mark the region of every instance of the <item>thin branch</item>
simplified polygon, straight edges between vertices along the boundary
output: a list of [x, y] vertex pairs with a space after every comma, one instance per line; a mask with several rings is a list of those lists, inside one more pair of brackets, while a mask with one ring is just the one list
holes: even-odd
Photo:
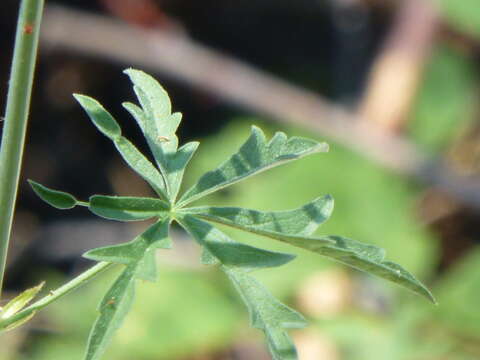
[[10, 325], [29, 316], [33, 313], [43, 308], [81, 286], [87, 283], [90, 279], [114, 265], [113, 263], [103, 262], [99, 262], [73, 279], [61, 286], [55, 290], [48, 292], [50, 293], [31, 305], [10, 317], [0, 321], [0, 331], [6, 328]]
[[43, 43], [53, 48], [59, 48], [86, 55], [101, 57], [113, 61], [157, 71], [232, 102], [268, 116], [286, 124], [300, 126], [330, 138], [390, 169], [439, 186], [470, 206], [480, 209], [480, 187], [477, 182], [458, 175], [438, 164], [431, 161], [415, 145], [404, 138], [387, 132], [362, 119], [357, 115], [327, 101], [317, 94], [302, 89], [232, 58], [194, 42], [185, 37], [166, 32], [133, 28], [113, 19], [56, 6], [48, 8], [42, 36]]

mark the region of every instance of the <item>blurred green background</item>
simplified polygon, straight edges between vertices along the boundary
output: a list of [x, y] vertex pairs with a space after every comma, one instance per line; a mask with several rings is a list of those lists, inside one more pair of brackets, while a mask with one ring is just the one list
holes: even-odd
[[[403, 289], [309, 253], [259, 237], [221, 228], [238, 240], [264, 248], [299, 254], [296, 260], [280, 268], [254, 273], [274, 294], [306, 315], [311, 326], [292, 332], [302, 360], [480, 360], [480, 218], [478, 210], [457, 200], [440, 188], [419, 183], [408, 175], [389, 170], [347, 144], [292, 123], [286, 124], [233, 103], [227, 96], [210, 92], [207, 85], [193, 83], [160, 69], [147, 69], [169, 90], [175, 110], [185, 114], [179, 137], [184, 141], [198, 139], [202, 143], [186, 173], [187, 186], [234, 152], [246, 138], [253, 123], [271, 135], [278, 130], [329, 142], [331, 150], [269, 171], [204, 199], [204, 203], [276, 210], [294, 208], [326, 193], [335, 197], [335, 210], [330, 220], [318, 230], [322, 234], [338, 234], [386, 248], [388, 258], [407, 268], [431, 288], [440, 305], [434, 306]], [[409, 139], [425, 154], [440, 158], [461, 173], [477, 180], [479, 172], [480, 136], [478, 99], [480, 44], [480, 0], [397, 1], [355, 0], [247, 1], [139, 0], [85, 1], [56, 1], [58, 5], [118, 20], [124, 27], [177, 34], [316, 93], [354, 113], [369, 106], [363, 116], [380, 114], [382, 109], [404, 104], [400, 117], [388, 117], [385, 131]], [[83, 209], [61, 212], [42, 203], [25, 184], [27, 177], [85, 198], [91, 194], [148, 195], [148, 187], [124, 166], [109, 141], [96, 132], [69, 94], [76, 91], [96, 97], [117, 117], [127, 136], [143, 150], [147, 149], [136, 126], [119, 104], [134, 97], [128, 81], [121, 73], [122, 68], [142, 66], [122, 59], [41, 43], [30, 124], [7, 279], [8, 296], [45, 279], [50, 290], [90, 265], [79, 256], [89, 248], [128, 240], [147, 225], [128, 225], [95, 219]], [[172, 233], [176, 249], [159, 253], [159, 283], [139, 283], [135, 306], [104, 358], [118, 360], [220, 360], [269, 359], [260, 333], [248, 327], [248, 313], [230, 284], [216, 269], [199, 265], [199, 250], [178, 227]], [[0, 337], [0, 360], [81, 359], [89, 329], [95, 318], [96, 306], [115, 275], [113, 270], [38, 314], [30, 325]], [[0, 3], [0, 40], [3, 51], [0, 60], [0, 104], [4, 105], [18, 1], [7, 0]], [[419, 38], [401, 33], [417, 27], [416, 16], [403, 16], [418, 7], [430, 14], [428, 28], [415, 31]], [[384, 79], [390, 80], [389, 96], [370, 96]], [[401, 62], [406, 61], [406, 72], [394, 77]], [[413, 86], [400, 86], [411, 74]], [[217, 67], [220, 80], [225, 69]], [[118, 44], [128, 51], [130, 43]]]

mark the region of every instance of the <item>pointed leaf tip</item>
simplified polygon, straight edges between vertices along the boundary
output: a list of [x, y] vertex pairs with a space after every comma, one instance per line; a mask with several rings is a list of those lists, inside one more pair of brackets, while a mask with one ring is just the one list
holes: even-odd
[[44, 186], [31, 180], [27, 180], [34, 191], [42, 200], [46, 202], [50, 205], [58, 209], [69, 209], [74, 207], [79, 203], [74, 196], [68, 193], [51, 189]]
[[385, 251], [377, 246], [367, 244], [357, 241], [339, 236], [328, 236], [324, 238], [334, 240], [334, 244], [329, 245], [319, 248], [315, 252], [319, 254], [333, 259], [357, 269], [393, 282], [425, 298], [436, 305], [436, 301], [431, 292], [418, 280], [409, 272], [399, 265], [393, 262], [385, 260]]
[[74, 97], [79, 103], [88, 115], [94, 124], [104, 135], [113, 140], [118, 139], [121, 135], [121, 129], [118, 123], [108, 111], [97, 101], [91, 97], [79, 94], [73, 94]]
[[38, 285], [23, 291], [23, 292], [10, 301], [1, 309], [0, 314], [0, 319], [6, 319], [14, 315], [24, 308], [40, 291], [44, 287], [45, 282], [43, 281]]
[[[44, 281], [38, 285], [32, 288], [26, 290], [16, 297], [8, 302], [3, 308], [0, 308], [0, 333], [5, 331], [9, 331], [14, 329], [22, 325], [30, 320], [36, 313], [36, 311], [27, 311], [23, 313], [18, 313], [23, 309], [33, 300], [43, 287], [45, 283]], [[5, 321], [15, 315], [17, 315], [15, 321], [6, 325], [2, 325], [2, 321]]]
[[[149, 116], [153, 116], [157, 118], [171, 115], [171, 103], [168, 94], [163, 87], [159, 84], [157, 80], [150, 75], [140, 70], [129, 68], [123, 71], [130, 79], [136, 88], [135, 91], [136, 91], [142, 106]], [[139, 94], [137, 90], [140, 90], [142, 94]]]

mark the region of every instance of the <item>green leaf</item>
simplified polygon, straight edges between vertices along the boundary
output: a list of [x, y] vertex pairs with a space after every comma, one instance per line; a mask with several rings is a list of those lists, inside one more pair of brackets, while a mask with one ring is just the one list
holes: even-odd
[[[474, 112], [477, 87], [475, 60], [469, 57], [444, 43], [440, 42], [433, 48], [423, 75], [421, 85], [415, 98], [408, 124], [408, 135], [426, 150], [430, 150], [434, 154], [444, 151], [462, 135], [475, 119]], [[474, 0], [477, 4], [480, 11], [480, 1]]]
[[96, 360], [101, 357], [112, 338], [115, 331], [121, 326], [133, 303], [135, 288], [135, 280], [136, 264], [132, 264], [127, 267], [116, 280], [104, 297], [99, 307], [100, 314], [95, 323], [90, 334], [86, 350], [85, 360]]
[[158, 129], [162, 129], [164, 134], [174, 134], [176, 130], [176, 126], [174, 124], [162, 123], [162, 118], [169, 116], [171, 113], [171, 103], [168, 94], [158, 82], [151, 76], [142, 71], [130, 68], [123, 71], [128, 75], [134, 85], [135, 91], [141, 91], [141, 96], [138, 96], [142, 106], [148, 116], [153, 119], [157, 120], [156, 124], [155, 124]]
[[270, 351], [275, 360], [292, 360], [297, 359], [295, 348], [290, 338], [284, 329], [304, 327], [306, 323], [302, 316], [277, 300], [259, 283], [253, 278], [247, 275], [246, 272], [259, 268], [280, 266], [292, 260], [295, 256], [263, 250], [235, 242], [219, 230], [205, 222], [190, 215], [180, 215], [177, 220], [207, 251], [209, 263], [215, 263], [212, 259], [216, 259], [218, 263], [223, 264], [222, 268], [233, 282], [235, 286], [240, 293], [250, 312], [252, 326], [264, 331]]
[[126, 243], [117, 245], [102, 247], [90, 250], [83, 254], [83, 257], [97, 261], [103, 261], [115, 263], [125, 264], [127, 265], [141, 261], [148, 249], [157, 249], [159, 248], [168, 249], [172, 247], [171, 241], [168, 235], [169, 219], [163, 219], [150, 226], [141, 234], [131, 241]]
[[76, 206], [78, 203], [74, 196], [65, 192], [50, 189], [42, 185], [31, 180], [27, 180], [34, 191], [39, 197], [50, 205], [56, 208], [61, 209], [70, 209]]
[[433, 303], [436, 303], [435, 299], [429, 290], [411, 274], [396, 263], [385, 260], [385, 251], [375, 246], [366, 244], [353, 240], [338, 236], [329, 236], [325, 238], [335, 241], [335, 244], [322, 247], [316, 251], [318, 254], [331, 258], [362, 271], [366, 272], [391, 281], [408, 289], [428, 299]]
[[114, 143], [117, 149], [129, 166], [139, 175], [150, 184], [150, 185], [161, 198], [168, 201], [168, 197], [166, 191], [165, 182], [162, 176], [150, 161], [129, 141], [126, 138], [122, 137]]
[[480, 247], [478, 244], [473, 246], [460, 258], [453, 264], [447, 268], [445, 273], [436, 281], [436, 293], [442, 306], [437, 308], [434, 317], [444, 329], [448, 329], [463, 337], [477, 336], [480, 332], [480, 313], [478, 310], [478, 300], [480, 296], [480, 260]]
[[329, 217], [333, 207], [333, 201], [329, 196], [315, 200], [300, 208], [288, 211], [270, 212], [263, 212], [246, 209], [226, 207], [204, 207], [184, 209], [186, 213], [194, 214], [198, 217], [283, 241], [295, 246], [332, 258], [348, 265], [391, 281], [407, 288], [425, 297], [431, 301], [436, 302], [427, 288], [412, 275], [397, 264], [385, 260], [385, 251], [375, 246], [336, 236], [320, 237], [305, 237], [290, 235], [288, 234], [311, 234], [323, 222]]
[[161, 171], [163, 175], [167, 180], [167, 191], [172, 202], [175, 200], [179, 190], [185, 168], [198, 146], [198, 142], [194, 142], [186, 144], [177, 151], [178, 145], [178, 139], [175, 133], [181, 121], [181, 114], [177, 113], [171, 114], [171, 103], [168, 95], [159, 83], [151, 76], [141, 71], [132, 69], [128, 69], [124, 71], [130, 78], [134, 86], [134, 90], [142, 108], [129, 102], [122, 104], [136, 120], [143, 133]]
[[[156, 247], [148, 247], [145, 251], [141, 260], [137, 263], [136, 277], [139, 279], [148, 281], [152, 282], [156, 282], [158, 277], [156, 261]], [[171, 248], [169, 240], [168, 244], [161, 247], [166, 248]]]
[[34, 312], [27, 312], [23, 314], [19, 314], [19, 319], [12, 323], [4, 327], [0, 325], [0, 334], [3, 332], [9, 331], [21, 326], [26, 323], [34, 317], [36, 313], [36, 311], [32, 311]]
[[38, 285], [34, 287], [28, 289], [24, 291], [13, 299], [8, 302], [3, 308], [0, 308], [0, 321], [9, 318], [17, 313], [25, 307], [40, 291], [44, 287], [45, 282], [43, 282]]
[[293, 255], [269, 251], [257, 248], [234, 241], [222, 232], [206, 222], [189, 215], [185, 215], [178, 218], [179, 223], [207, 250], [208, 255], [204, 255], [204, 263], [216, 263], [210, 260], [212, 256], [224, 265], [232, 267], [240, 267], [247, 271], [259, 268], [266, 268], [279, 266], [289, 262], [296, 257]]
[[[123, 264], [125, 268], [106, 294], [99, 307], [100, 313], [91, 332], [85, 360], [99, 359], [116, 330], [120, 327], [134, 300], [136, 279], [155, 281], [157, 277], [155, 249], [172, 247], [168, 232], [171, 219], [176, 219], [203, 247], [202, 262], [220, 265], [240, 293], [249, 310], [252, 326], [264, 331], [273, 360], [296, 360], [298, 355], [286, 329], [305, 327], [305, 319], [298, 313], [275, 299], [266, 288], [247, 273], [253, 270], [280, 266], [292, 260], [295, 256], [264, 250], [234, 241], [206, 221], [216, 222], [285, 242], [331, 258], [356, 268], [392, 281], [434, 301], [432, 294], [416, 279], [399, 265], [384, 259], [385, 254], [382, 249], [337, 236], [319, 237], [311, 236], [319, 226], [329, 218], [333, 209], [333, 199], [329, 196], [317, 199], [299, 208], [286, 211], [265, 212], [231, 207], [202, 207], [182, 209], [186, 204], [262, 171], [313, 153], [329, 151], [327, 144], [299, 137], [288, 137], [279, 131], [268, 143], [261, 129], [253, 126], [250, 136], [237, 152], [215, 169], [202, 176], [195, 185], [185, 192], [174, 207], [186, 167], [198, 147], [198, 142], [188, 143], [179, 148], [176, 132], [183, 115], [173, 112], [168, 94], [154, 78], [138, 70], [128, 69], [124, 71], [130, 78], [141, 107], [131, 103], [123, 103], [124, 107], [135, 119], [144, 135], [156, 161], [158, 169], [123, 136], [119, 124], [96, 100], [82, 95], [74, 95], [99, 130], [114, 142], [115, 146], [129, 166], [148, 182], [162, 199], [93, 195], [89, 203], [79, 202], [69, 194], [51, 190], [31, 181], [32, 187], [42, 199], [59, 208], [68, 208], [78, 205], [88, 206], [94, 214], [111, 220], [132, 221], [159, 218], [156, 222], [130, 242], [89, 250], [84, 257], [98, 261]], [[13, 314], [24, 306], [27, 296], [4, 310], [0, 315]]]
[[268, 347], [274, 360], [293, 360], [297, 359], [297, 355], [295, 347], [291, 339], [285, 329], [294, 328], [302, 328], [307, 325], [306, 321], [302, 315], [275, 299], [267, 289], [252, 277], [239, 270], [225, 267], [223, 269], [233, 283], [240, 294], [249, 311], [251, 322], [251, 326], [264, 331], [267, 341]]
[[189, 142], [180, 147], [176, 153], [169, 158], [168, 167], [168, 177], [170, 185], [170, 192], [173, 199], [176, 199], [181, 186], [185, 169], [197, 149], [199, 145], [199, 142]]
[[167, 93], [159, 83], [151, 76], [141, 71], [133, 69], [128, 69], [123, 72], [127, 74], [134, 85], [134, 90], [143, 109], [141, 109], [130, 103], [125, 103], [124, 107], [133, 115], [141, 129], [164, 176], [168, 175], [168, 157], [177, 151], [178, 143], [178, 139], [175, 133], [181, 120], [181, 114], [171, 114], [171, 104], [170, 99]]
[[287, 138], [285, 134], [281, 132], [277, 132], [273, 138], [267, 143], [263, 131], [253, 125], [251, 135], [236, 153], [223, 163], [216, 169], [207, 173], [200, 178], [198, 182], [185, 193], [181, 198], [179, 202], [179, 206], [183, 206], [206, 195], [237, 182], [254, 174], [313, 153], [328, 151], [328, 144], [304, 138], [296, 137]]
[[105, 110], [103, 106], [93, 98], [79, 94], [74, 94], [73, 96], [80, 104], [87, 113], [94, 124], [98, 129], [102, 133], [109, 138], [114, 141], [119, 139], [121, 135], [121, 129], [119, 125], [109, 112]]
[[75, 98], [87, 113], [93, 123], [102, 133], [113, 141], [117, 149], [127, 163], [133, 170], [150, 184], [157, 194], [165, 200], [169, 200], [166, 193], [165, 180], [159, 172], [154, 166], [134, 145], [121, 135], [120, 127], [114, 118], [104, 109], [102, 105], [95, 100], [87, 96], [75, 94]]
[[157, 276], [155, 257], [155, 248], [169, 248], [171, 244], [168, 236], [169, 219], [158, 222], [152, 225], [144, 232], [129, 243], [95, 249], [85, 253], [84, 257], [95, 260], [126, 264], [126, 267], [103, 298], [99, 308], [100, 314], [93, 327], [89, 338], [85, 360], [95, 360], [100, 358], [108, 344], [111, 340], [115, 331], [119, 328], [130, 309], [134, 299], [135, 283], [136, 279], [155, 281]]
[[153, 217], [159, 217], [165, 214], [169, 209], [169, 205], [162, 200], [154, 198], [132, 197], [123, 197], [111, 196], [95, 195], [90, 197], [89, 208], [94, 214], [111, 220], [128, 221], [136, 221], [149, 219]]
[[325, 239], [304, 236], [311, 234], [324, 222], [329, 218], [333, 210], [333, 198], [329, 195], [315, 200], [299, 208], [291, 210], [270, 212], [264, 212], [248, 209], [232, 207], [214, 207], [206, 206], [202, 207], [181, 209], [180, 212], [195, 215], [206, 220], [217, 222], [288, 243], [292, 245], [310, 249], [314, 251], [318, 248], [332, 242]]
[[138, 237], [133, 240], [123, 244], [114, 245], [97, 248], [90, 250], [83, 254], [83, 257], [87, 258], [91, 260], [99, 261], [103, 261], [128, 265], [139, 260], [146, 250], [148, 246]]

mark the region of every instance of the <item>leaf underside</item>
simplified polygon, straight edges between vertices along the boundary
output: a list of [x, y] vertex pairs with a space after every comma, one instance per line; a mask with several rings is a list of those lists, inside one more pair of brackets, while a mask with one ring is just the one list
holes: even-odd
[[278, 267], [293, 260], [294, 255], [265, 250], [237, 242], [213, 226], [212, 222], [229, 226], [305, 249], [399, 284], [435, 302], [428, 289], [398, 264], [385, 260], [385, 252], [380, 248], [338, 236], [317, 237], [312, 235], [331, 215], [334, 203], [331, 196], [320, 197], [297, 209], [267, 212], [241, 208], [209, 206], [186, 208], [187, 204], [265, 170], [315, 153], [328, 151], [328, 144], [300, 137], [288, 137], [279, 131], [268, 141], [261, 129], [253, 126], [249, 137], [237, 152], [215, 169], [206, 173], [177, 200], [185, 169], [198, 147], [199, 142], [190, 142], [179, 147], [176, 133], [182, 117], [180, 113], [173, 113], [169, 95], [154, 78], [140, 70], [128, 69], [124, 71], [131, 80], [139, 105], [128, 102], [122, 104], [136, 121], [146, 140], [155, 161], [151, 162], [124, 136], [118, 123], [96, 100], [84, 95], [74, 95], [99, 131], [111, 140], [128, 165], [151, 186], [160, 198], [97, 195], [91, 196], [88, 203], [79, 201], [72, 195], [29, 181], [37, 195], [52, 206], [61, 209], [68, 209], [78, 205], [86, 206], [95, 215], [111, 220], [124, 221], [140, 221], [154, 218], [156, 222], [134, 239], [126, 243], [93, 249], [82, 255], [91, 260], [121, 264], [124, 268], [99, 304], [99, 313], [89, 337], [85, 360], [97, 360], [102, 356], [115, 331], [120, 327], [134, 301], [136, 280], [157, 281], [155, 250], [172, 248], [168, 233], [170, 222], [175, 219], [203, 248], [202, 263], [219, 266], [232, 282], [248, 309], [252, 326], [264, 332], [273, 360], [297, 360], [296, 350], [287, 330], [306, 326], [306, 321], [299, 313], [274, 298], [271, 293], [249, 273], [258, 269]]
[[308, 235], [314, 232], [330, 215], [333, 208], [333, 200], [328, 196], [313, 201], [300, 208], [288, 211], [270, 212], [264, 212], [247, 209], [228, 207], [203, 207], [184, 209], [185, 213], [190, 213], [206, 220], [226, 225], [243, 230], [283, 241], [293, 245], [333, 259], [355, 268], [391, 281], [408, 289], [422, 296], [435, 303], [435, 299], [428, 289], [411, 274], [404, 269], [398, 264], [385, 260], [385, 251], [378, 247], [338, 236], [325, 236], [320, 238], [307, 236], [289, 235], [293, 234], [303, 234]]

